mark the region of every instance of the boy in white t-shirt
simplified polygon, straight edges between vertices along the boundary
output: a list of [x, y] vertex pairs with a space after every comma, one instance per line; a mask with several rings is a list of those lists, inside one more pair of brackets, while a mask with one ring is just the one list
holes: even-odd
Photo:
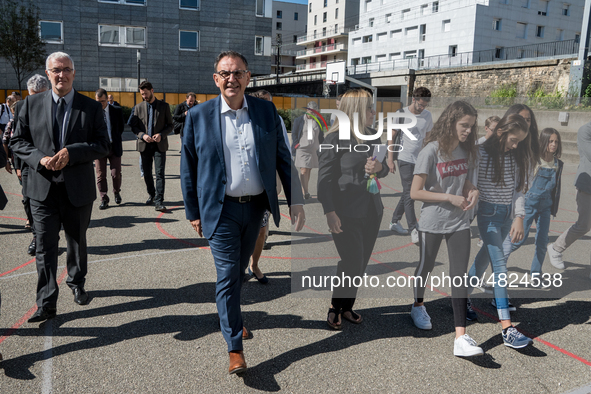
[[[412, 141], [404, 132], [400, 139], [402, 148], [397, 157], [399, 170], [403, 191], [403, 193], [393, 214], [389, 229], [402, 235], [411, 231], [411, 239], [414, 244], [419, 242], [418, 232], [416, 228], [417, 222], [414, 206], [414, 201], [410, 197], [410, 190], [413, 178], [415, 164], [418, 154], [422, 148], [424, 139], [433, 127], [432, 115], [426, 108], [429, 104], [431, 97], [431, 92], [426, 87], [420, 87], [414, 90], [411, 104], [403, 109], [404, 112], [413, 114], [417, 119], [417, 123], [415, 127], [408, 129], [417, 139]], [[388, 152], [388, 162], [390, 168], [390, 172], [395, 173], [394, 152]], [[404, 229], [399, 222], [405, 213], [408, 226], [408, 230]], [[388, 141], [388, 145], [393, 144], [393, 141]]]

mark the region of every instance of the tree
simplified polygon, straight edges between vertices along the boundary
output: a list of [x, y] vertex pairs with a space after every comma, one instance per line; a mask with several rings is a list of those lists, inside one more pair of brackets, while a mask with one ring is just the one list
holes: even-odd
[[0, 56], [7, 60], [14, 70], [16, 75], [19, 90], [21, 90], [22, 83], [32, 73], [44, 65], [45, 57], [45, 45], [40, 36], [39, 15], [39, 8], [35, 5], [28, 2], [11, 0], [0, 0]]

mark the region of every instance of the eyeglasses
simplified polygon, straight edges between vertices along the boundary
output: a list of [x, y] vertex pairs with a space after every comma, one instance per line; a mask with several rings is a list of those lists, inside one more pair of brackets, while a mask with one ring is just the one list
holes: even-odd
[[68, 75], [72, 73], [73, 69], [69, 68], [59, 69], [60, 68], [49, 69], [50, 72], [56, 75], [58, 75], [62, 73], [65, 75]]
[[242, 70], [230, 71], [222, 70], [215, 73], [225, 80], [231, 78], [229, 77], [233, 74], [236, 79], [240, 79], [244, 78], [249, 71], [247, 70]]

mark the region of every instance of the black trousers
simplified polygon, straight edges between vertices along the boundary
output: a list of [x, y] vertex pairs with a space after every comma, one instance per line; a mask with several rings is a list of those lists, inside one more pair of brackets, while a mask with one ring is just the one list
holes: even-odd
[[73, 206], [69, 200], [64, 183], [53, 183], [45, 201], [30, 200], [36, 231], [36, 261], [38, 274], [37, 293], [37, 307], [56, 307], [59, 290], [57, 278], [59, 231], [63, 224], [67, 243], [67, 268], [68, 276], [66, 282], [71, 289], [84, 286], [87, 269], [87, 250], [86, 233], [90, 220], [92, 209], [92, 203], [79, 207]]
[[[154, 202], [157, 204], [162, 204], [164, 200], [166, 152], [160, 152], [157, 147], [157, 143], [147, 143], [144, 151], [140, 153], [142, 161], [142, 167], [144, 175], [144, 179], [147, 189], [147, 191], [150, 196], [154, 196]], [[154, 166], [156, 178], [156, 187], [154, 187], [154, 180], [152, 176], [152, 162], [154, 162]]]
[[374, 248], [378, 233], [382, 217], [382, 213], [378, 214], [372, 201], [371, 206], [369, 210], [368, 217], [362, 218], [353, 218], [345, 216], [340, 216], [342, 233], [333, 234], [333, 239], [341, 259], [337, 266], [337, 276], [342, 279], [343, 275], [351, 278], [351, 283], [344, 280], [340, 287], [336, 287], [333, 292], [332, 304], [337, 310], [341, 309], [345, 311], [353, 309], [358, 288], [353, 285], [352, 281], [355, 276], [363, 276]]
[[24, 165], [21, 171], [21, 183], [23, 187], [23, 197], [22, 202], [27, 218], [30, 224], [33, 235], [35, 235], [34, 219], [33, 219], [30, 202], [30, 198], [24, 195], [25, 186], [28, 178], [29, 170], [29, 165]]
[[417, 220], [414, 205], [415, 201], [410, 198], [410, 191], [414, 175], [415, 164], [399, 160], [398, 163], [399, 172], [401, 179], [402, 188], [403, 190], [402, 195], [393, 213], [392, 219], [392, 223], [400, 221], [403, 216], [405, 213], [409, 231], [411, 231], [417, 227]]

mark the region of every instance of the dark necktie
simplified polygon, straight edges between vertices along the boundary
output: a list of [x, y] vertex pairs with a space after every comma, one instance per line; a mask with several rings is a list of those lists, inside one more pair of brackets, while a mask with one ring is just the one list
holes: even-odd
[[148, 103], [149, 118], [148, 121], [148, 135], [151, 137], [153, 133], [153, 109], [152, 105]]
[[57, 153], [61, 148], [63, 144], [62, 139], [62, 130], [64, 118], [66, 104], [64, 98], [59, 98], [58, 103], [54, 125], [54, 146]]

